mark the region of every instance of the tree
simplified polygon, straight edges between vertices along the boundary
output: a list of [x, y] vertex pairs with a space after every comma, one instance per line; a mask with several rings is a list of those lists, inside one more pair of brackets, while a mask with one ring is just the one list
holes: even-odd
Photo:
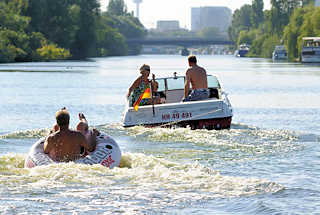
[[[314, 36], [312, 35], [308, 35], [307, 31], [311, 32], [310, 31], [310, 29], [309, 20], [305, 21], [305, 17], [311, 18], [309, 17], [314, 11], [314, 7], [308, 6], [310, 7], [298, 8], [296, 9], [290, 18], [290, 20], [289, 24], [285, 27], [283, 36], [285, 41], [285, 44], [287, 48], [288, 54], [289, 59], [293, 60], [298, 58], [299, 57], [299, 53], [301, 49], [299, 44], [301, 44], [301, 41], [299, 41], [299, 36], [301, 39], [301, 34], [307, 36]], [[304, 24], [304, 32], [301, 32], [301, 28]], [[318, 8], [318, 13], [320, 12]]]
[[96, 0], [78, 0], [80, 9], [79, 17], [79, 21], [77, 24], [78, 28], [76, 32], [74, 42], [71, 46], [71, 52], [73, 56], [77, 59], [81, 59], [85, 58], [89, 56], [94, 56], [95, 52], [96, 43], [97, 41], [95, 32], [96, 30], [96, 22], [100, 14], [100, 3]]
[[124, 4], [124, 0], [110, 0], [108, 5], [107, 8], [107, 12], [113, 15], [120, 16], [128, 15], [127, 14], [127, 7], [125, 3]]
[[293, 12], [295, 8], [301, 5], [301, 0], [271, 0], [272, 7], [271, 8], [271, 17], [270, 15], [271, 20], [270, 20], [273, 31], [273, 33], [277, 33], [278, 35], [282, 34], [282, 32], [284, 28], [289, 22], [290, 17]]
[[233, 15], [231, 26], [229, 27], [228, 32], [229, 36], [232, 41], [236, 42], [238, 41], [238, 37], [240, 33], [240, 31], [247, 30], [245, 31], [249, 31], [251, 24], [250, 15], [252, 11], [252, 6], [247, 4], [236, 10], [235, 11]]
[[44, 34], [46, 38], [64, 48], [69, 49], [73, 57], [77, 59], [82, 59], [94, 55], [95, 51], [96, 35], [95, 36], [96, 26], [96, 20], [100, 15], [100, 5], [98, 0], [54, 0], [56, 1], [48, 0], [29, 0], [29, 7], [25, 14], [31, 17], [30, 27], [32, 31], [38, 31]]
[[[114, 28], [123, 35], [126, 39], [131, 38], [129, 39], [136, 38], [134, 39], [144, 38], [146, 34], [144, 27], [139, 20], [139, 19], [133, 16], [133, 13], [129, 13], [127, 12], [127, 8], [123, 0], [110, 0], [109, 3], [107, 12], [102, 15], [110, 18], [108, 24], [110, 26]], [[128, 53], [131, 54], [136, 54], [140, 53], [141, 47], [141, 45], [131, 45], [128, 49]]]
[[263, 0], [253, 0], [252, 3], [252, 10], [250, 19], [251, 21], [251, 25], [255, 28], [257, 28], [261, 22], [262, 23], [264, 20], [264, 14], [263, 10], [264, 8], [264, 4]]
[[244, 30], [239, 33], [238, 42], [237, 40], [238, 47], [241, 44], [249, 44], [251, 45], [254, 40], [256, 36], [256, 31], [248, 31]]
[[313, 5], [315, 1], [316, 0], [300, 0], [300, 5], [305, 6], [307, 6], [312, 4]]
[[[122, 12], [111, 14], [109, 13], [101, 14], [99, 0], [0, 0], [0, 62], [25, 61], [63, 59], [68, 58], [71, 56], [75, 59], [83, 59], [88, 57], [99, 56], [124, 55], [128, 54], [128, 48], [126, 42], [126, 38], [141, 38], [145, 36], [145, 31], [144, 27], [140, 22], [132, 13], [128, 13], [123, 0], [113, 0], [114, 3], [119, 3]], [[131, 48], [134, 54], [138, 54], [141, 46]], [[121, 14], [121, 16], [115, 15], [116, 14]]]
[[111, 17], [106, 14], [102, 16], [101, 17], [98, 22], [98, 27], [96, 32], [97, 36], [97, 56], [101, 57], [106, 56], [118, 56], [127, 55], [128, 53], [128, 48], [125, 41], [125, 37], [115, 28], [113, 28], [107, 23], [112, 22], [112, 21]]
[[[37, 49], [42, 48], [42, 42], [47, 42], [46, 38], [42, 34], [38, 32], [29, 31], [30, 29], [29, 25], [30, 21], [30, 17], [24, 16], [21, 14], [26, 11], [28, 6], [28, 0], [12, 0], [8, 1], [1, 1], [0, 4], [0, 56], [0, 62], [26, 61], [37, 60], [43, 59], [37, 53]], [[63, 52], [66, 50], [62, 49], [60, 50]]]

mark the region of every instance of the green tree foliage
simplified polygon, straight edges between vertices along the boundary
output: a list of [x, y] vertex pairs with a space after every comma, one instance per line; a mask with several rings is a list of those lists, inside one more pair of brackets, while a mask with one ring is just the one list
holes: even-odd
[[94, 49], [96, 40], [95, 29], [96, 19], [98, 18], [100, 5], [97, 0], [54, 0], [56, 1], [48, 0], [29, 0], [29, 6], [26, 15], [31, 17], [31, 29], [43, 33], [47, 39], [65, 48], [70, 49], [72, 56], [77, 59], [84, 58], [94, 54]]
[[125, 38], [116, 28], [112, 28], [108, 23], [112, 22], [112, 18], [106, 14], [101, 17], [101, 18], [98, 23], [97, 34], [97, 56], [101, 57], [115, 55], [113, 56], [118, 56], [127, 55], [128, 53], [128, 49]]
[[56, 60], [69, 58], [71, 56], [69, 51], [67, 51], [62, 48], [57, 47], [57, 45], [56, 44], [52, 44], [46, 45], [48, 44], [43, 44], [43, 45], [41, 48], [37, 49], [37, 54], [42, 58], [40, 59], [47, 60]]
[[77, 32], [76, 30], [75, 40], [71, 47], [72, 54], [76, 59], [81, 59], [95, 55], [95, 50], [97, 40], [96, 39], [96, 22], [100, 14], [100, 5], [98, 0], [77, 0], [78, 4], [79, 4], [80, 8], [78, 27]]
[[108, 13], [110, 13], [112, 15], [119, 16], [123, 16], [127, 15], [128, 11], [127, 13], [127, 7], [125, 3], [124, 4], [124, 0], [110, 0], [108, 5], [107, 8]]
[[[108, 25], [115, 29], [124, 36], [125, 39], [141, 39], [145, 37], [146, 35], [146, 31], [144, 27], [137, 18], [133, 16], [133, 13], [128, 13], [127, 8], [123, 0], [110, 0], [107, 8], [107, 12], [103, 14], [104, 17], [108, 17], [109, 18], [104, 19], [108, 21]], [[133, 45], [129, 47], [128, 48], [128, 53], [131, 54], [137, 54], [141, 51], [141, 46], [139, 45]]]
[[282, 34], [282, 31], [284, 28], [289, 22], [290, 17], [294, 10], [297, 6], [301, 5], [301, 0], [271, 0], [272, 7], [271, 8], [271, 26], [273, 30], [273, 33]]
[[251, 22], [250, 18], [252, 10], [252, 6], [247, 4], [236, 10], [235, 11], [233, 15], [231, 26], [229, 27], [228, 32], [230, 39], [236, 43], [238, 40], [239, 35], [241, 31], [246, 30], [248, 31], [249, 30], [251, 26]]
[[264, 14], [263, 10], [264, 8], [264, 4], [263, 0], [253, 0], [252, 3], [252, 10], [250, 20], [251, 21], [251, 25], [255, 28], [257, 28], [264, 20]]
[[38, 32], [34, 32], [29, 30], [30, 17], [24, 16], [22, 12], [25, 12], [28, 7], [28, 0], [11, 0], [9, 1], [1, 1], [0, 4], [0, 62], [26, 61], [37, 60], [45, 60], [38, 55], [37, 50], [42, 47], [42, 42], [46, 42], [46, 38], [42, 34]]
[[303, 6], [305, 6], [314, 5], [315, 1], [316, 0], [300, 0], [300, 4]]
[[[114, 0], [110, 1], [110, 8], [118, 12], [106, 13], [100, 13], [100, 7], [99, 0], [0, 0], [0, 62], [26, 61], [63, 59], [72, 57], [75, 59], [83, 59], [88, 57], [99, 56], [124, 55], [128, 54], [128, 48], [126, 42], [126, 38], [143, 38], [145, 35], [145, 29], [138, 19], [133, 16], [133, 13], [128, 13], [127, 8], [123, 0]], [[140, 47], [133, 47], [133, 54], [139, 53]]]
[[0, 31], [0, 63], [4, 63], [13, 62], [17, 55], [17, 50], [15, 46], [11, 44], [11, 43], [8, 38], [7, 38], [3, 35], [4, 31]]
[[290, 19], [289, 24], [285, 27], [284, 32], [284, 37], [286, 46], [288, 51], [289, 57], [292, 61], [300, 57], [301, 50], [302, 46], [302, 37], [314, 37], [320, 35], [320, 25], [319, 27], [320, 19], [320, 8], [311, 6], [305, 7], [296, 9]]
[[237, 45], [244, 44], [249, 44], [251, 45], [254, 40], [256, 36], [256, 31], [252, 30], [253, 31], [248, 31], [244, 30], [242, 31], [241, 31], [238, 38]]
[[[246, 8], [240, 8], [240, 10], [236, 10], [233, 15], [233, 21], [229, 31], [230, 38], [238, 44], [245, 43], [252, 44], [248, 56], [267, 57], [271, 57], [274, 47], [284, 43], [286, 46], [289, 58], [292, 60], [298, 58], [301, 50], [301, 41], [304, 36], [320, 36], [320, 27], [318, 27], [320, 22], [320, 9], [313, 6], [314, 0], [271, 0], [272, 9], [263, 11], [263, 17], [261, 13], [263, 6], [263, 1], [257, 0], [253, 0], [251, 6]], [[248, 23], [248, 19], [250, 16], [250, 26]], [[251, 12], [249, 11], [249, 7], [251, 7]], [[258, 17], [264, 18], [259, 20]]]
[[278, 35], [276, 34], [272, 34], [267, 37], [262, 41], [261, 52], [260, 56], [266, 58], [270, 58], [272, 57], [272, 53], [276, 45], [279, 45], [280, 41], [280, 39]]

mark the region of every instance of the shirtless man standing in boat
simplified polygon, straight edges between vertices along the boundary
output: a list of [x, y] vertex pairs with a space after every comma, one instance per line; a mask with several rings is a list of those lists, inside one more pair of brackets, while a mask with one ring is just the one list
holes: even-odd
[[95, 149], [91, 145], [87, 144], [85, 136], [80, 133], [81, 132], [70, 130], [69, 125], [70, 116], [67, 110], [64, 108], [56, 113], [56, 120], [59, 130], [49, 135], [46, 139], [44, 145], [44, 152], [48, 154], [54, 160], [60, 162], [66, 162], [73, 161], [81, 157], [81, 147], [89, 151], [93, 151]]
[[[183, 102], [190, 101], [194, 101], [207, 99], [209, 96], [208, 86], [207, 81], [207, 74], [205, 69], [197, 65], [197, 61], [196, 57], [192, 55], [188, 57], [188, 62], [190, 67], [186, 72], [186, 76], [184, 92], [184, 97]], [[190, 82], [192, 86], [192, 90], [190, 94], [189, 95], [190, 84]]]

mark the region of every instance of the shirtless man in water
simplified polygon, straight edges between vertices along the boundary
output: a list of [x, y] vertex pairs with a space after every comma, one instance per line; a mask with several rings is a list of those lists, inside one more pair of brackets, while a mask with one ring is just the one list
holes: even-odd
[[44, 145], [44, 152], [50, 155], [53, 160], [60, 162], [66, 162], [73, 161], [81, 157], [81, 150], [82, 146], [85, 150], [92, 151], [95, 149], [91, 145], [87, 144], [85, 136], [80, 133], [81, 132], [70, 130], [69, 125], [70, 116], [67, 110], [64, 108], [56, 113], [56, 120], [58, 127], [56, 125], [55, 128], [59, 130], [51, 134], [46, 138]]
[[[207, 80], [207, 74], [205, 69], [197, 65], [197, 60], [195, 56], [189, 56], [188, 58], [188, 62], [190, 67], [186, 72], [186, 76], [184, 92], [184, 97], [183, 101], [194, 101], [206, 99], [210, 96], [209, 95]], [[189, 95], [190, 84], [191, 83], [192, 87], [192, 91]]]

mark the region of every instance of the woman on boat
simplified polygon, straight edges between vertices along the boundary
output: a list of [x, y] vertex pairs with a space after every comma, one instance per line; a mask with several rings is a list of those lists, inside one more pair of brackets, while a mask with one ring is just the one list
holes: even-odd
[[[150, 87], [150, 82], [148, 78], [150, 74], [150, 66], [145, 64], [141, 66], [139, 70], [141, 75], [135, 80], [128, 90], [127, 97], [129, 101], [130, 106], [134, 106], [132, 105], [138, 100], [140, 96], [146, 89]], [[145, 98], [141, 100], [140, 105], [140, 106], [147, 105], [151, 104], [151, 99], [149, 98]]]

